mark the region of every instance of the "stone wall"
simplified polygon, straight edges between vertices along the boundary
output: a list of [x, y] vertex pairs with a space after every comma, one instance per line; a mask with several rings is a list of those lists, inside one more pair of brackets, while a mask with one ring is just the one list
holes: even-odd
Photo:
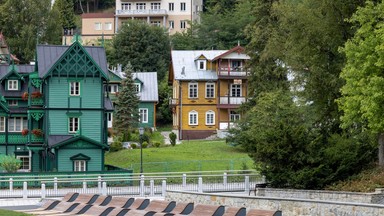
[[165, 199], [168, 200], [173, 200], [177, 202], [191, 202], [203, 204], [218, 205], [241, 207], [245, 207], [248, 209], [281, 210], [284, 216], [373, 216], [384, 215], [384, 205], [352, 202], [329, 201], [321, 200], [316, 200], [293, 198], [263, 197], [253, 196], [244, 196], [244, 194], [235, 195], [219, 194], [198, 193], [192, 192], [167, 191]]

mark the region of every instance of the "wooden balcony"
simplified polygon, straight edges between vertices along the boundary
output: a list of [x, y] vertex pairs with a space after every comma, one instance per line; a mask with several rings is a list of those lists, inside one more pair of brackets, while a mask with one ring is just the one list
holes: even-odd
[[219, 130], [228, 130], [230, 128], [236, 127], [236, 123], [232, 122], [220, 122], [219, 125]]
[[158, 9], [154, 10], [116, 10], [116, 16], [120, 16], [135, 17], [140, 17], [151, 16], [149, 17], [158, 16], [167, 16], [167, 10], [163, 9]]
[[223, 96], [225, 97], [220, 97], [219, 104], [218, 103], [218, 108], [236, 108], [240, 106], [241, 104], [246, 102], [246, 98], [244, 97], [233, 97]]
[[32, 98], [30, 102], [31, 104], [31, 106], [42, 106], [44, 105], [44, 101], [42, 97], [38, 98]]
[[[21, 133], [22, 132], [9, 132], [8, 135], [8, 143], [11, 144], [24, 144], [28, 143], [28, 135], [23, 136]], [[37, 136], [31, 135], [31, 142], [36, 143], [43, 143], [44, 139], [44, 137], [42, 136]], [[6, 137], [5, 133], [1, 133], [3, 134], [0, 134], [0, 143], [5, 143], [6, 141]]]
[[218, 73], [219, 78], [226, 78], [224, 77], [231, 78], [235, 78], [233, 77], [240, 78], [247, 78], [245, 77], [249, 76], [249, 71], [247, 70], [243, 67], [220, 67]]

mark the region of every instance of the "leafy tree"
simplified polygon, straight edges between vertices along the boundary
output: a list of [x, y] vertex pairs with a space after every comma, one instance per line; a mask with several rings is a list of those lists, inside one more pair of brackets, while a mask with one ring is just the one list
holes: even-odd
[[132, 66], [128, 63], [124, 70], [125, 80], [124, 78], [121, 84], [121, 91], [117, 94], [117, 98], [115, 110], [115, 125], [117, 130], [120, 134], [124, 134], [125, 132], [129, 131], [137, 126], [139, 118], [138, 109], [139, 102], [139, 98], [135, 90], [134, 82], [132, 76], [133, 71]]
[[113, 64], [121, 64], [125, 65], [129, 62], [131, 63], [134, 71], [141, 71], [146, 72], [157, 71], [158, 75], [158, 80], [162, 80], [167, 72], [169, 66], [170, 44], [168, 34], [163, 27], [154, 26], [138, 20], [129, 20], [126, 24], [122, 25], [119, 31], [113, 40], [113, 52], [111, 58], [108, 60]]
[[15, 172], [20, 168], [21, 164], [21, 160], [17, 159], [14, 155], [4, 155], [0, 157], [0, 167], [1, 167], [8, 172]]
[[340, 76], [345, 80], [345, 85], [341, 88], [342, 96], [338, 101], [341, 109], [344, 113], [342, 120], [344, 127], [365, 128], [378, 135], [379, 153], [379, 165], [384, 166], [384, 124], [382, 120], [384, 116], [383, 106], [384, 106], [383, 88], [384, 84], [384, 77], [383, 73], [384, 65], [383, 43], [384, 33], [384, 27], [382, 21], [384, 18], [384, 2], [375, 3], [368, 1], [365, 7], [359, 8], [350, 21], [357, 29], [355, 35], [345, 45], [343, 51], [346, 55], [346, 64]]
[[23, 1], [6, 0], [0, 6], [0, 29], [7, 38], [8, 45], [11, 49], [11, 52], [14, 54], [24, 63], [34, 60], [36, 43], [38, 38], [39, 43], [44, 43], [55, 44], [58, 40], [55, 33], [58, 30], [51, 24], [59, 21], [55, 19], [54, 13], [50, 13], [51, 9], [51, 0], [32, 1], [22, 0]]

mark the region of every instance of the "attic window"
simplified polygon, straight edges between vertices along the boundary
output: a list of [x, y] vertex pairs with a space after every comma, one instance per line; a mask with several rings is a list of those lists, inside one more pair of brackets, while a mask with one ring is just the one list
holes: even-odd
[[206, 60], [198, 60], [197, 64], [198, 62], [198, 70], [206, 70]]
[[18, 80], [8, 80], [8, 90], [18, 90], [19, 89], [18, 86]]
[[141, 91], [141, 87], [140, 83], [135, 83], [135, 92], [140, 92]]

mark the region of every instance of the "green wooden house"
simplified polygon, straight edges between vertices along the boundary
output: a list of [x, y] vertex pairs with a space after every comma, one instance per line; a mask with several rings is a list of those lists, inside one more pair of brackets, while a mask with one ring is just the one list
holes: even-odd
[[[150, 128], [155, 129], [156, 127], [156, 106], [158, 102], [158, 91], [157, 72], [138, 72], [133, 74], [132, 79], [133, 77], [136, 87], [136, 91], [139, 97], [140, 102], [139, 105], [139, 112], [140, 118], [138, 127]], [[109, 96], [114, 102], [116, 99], [116, 95], [119, 91], [120, 83], [124, 77], [120, 69], [109, 70], [109, 76], [110, 82], [107, 91], [111, 95]], [[108, 126], [109, 128], [113, 127], [113, 117], [111, 113], [108, 117]]]
[[108, 84], [108, 74], [105, 51], [103, 47], [84, 47], [77, 40], [70, 46], [37, 45], [37, 59], [35, 65], [0, 65], [0, 110], [0, 154], [15, 154], [22, 162], [21, 170], [26, 171], [104, 171], [104, 152], [108, 150], [107, 139], [107, 114], [113, 112], [113, 107], [110, 99], [105, 96], [103, 86]]

